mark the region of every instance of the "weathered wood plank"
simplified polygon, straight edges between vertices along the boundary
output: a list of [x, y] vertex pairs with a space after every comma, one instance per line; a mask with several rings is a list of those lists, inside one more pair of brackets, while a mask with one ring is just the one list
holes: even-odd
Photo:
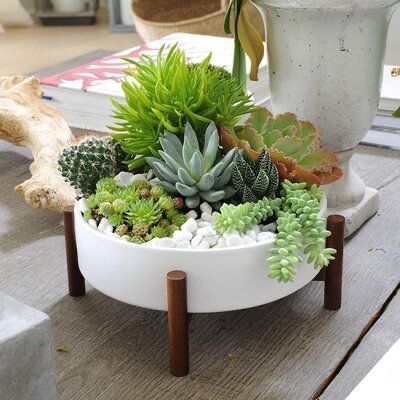
[[361, 145], [359, 145], [352, 159], [352, 164], [357, 173], [362, 177], [366, 185], [378, 189], [383, 187], [393, 180], [400, 176], [400, 172], [399, 168], [400, 162], [400, 150], [384, 149], [376, 147]]
[[0, 290], [49, 313], [53, 321], [56, 344], [64, 344], [70, 349], [70, 353], [57, 353], [58, 380], [61, 399], [170, 399], [174, 398], [207, 399], [308, 399], [345, 355], [375, 312], [383, 304], [400, 280], [399, 268], [392, 262], [398, 245], [398, 222], [393, 216], [400, 214], [400, 203], [398, 197], [400, 154], [390, 150], [361, 147], [355, 157], [355, 166], [369, 185], [381, 188], [381, 204], [379, 214], [373, 218], [354, 236], [347, 242], [345, 252], [343, 307], [338, 313], [323, 310], [323, 282], [313, 282], [302, 290], [282, 300], [254, 309], [222, 314], [194, 315], [190, 326], [191, 348], [191, 372], [188, 378], [178, 380], [168, 375], [166, 318], [164, 313], [131, 307], [113, 300], [90, 288], [86, 297], [77, 301], [67, 296], [65, 257], [62, 234], [61, 215], [46, 211], [30, 209], [13, 190], [13, 186], [28, 175], [27, 155], [0, 142], [0, 233], [1, 237], [0, 274]]
[[[345, 399], [359, 383], [400, 337], [400, 294], [398, 293], [391, 301], [387, 308], [363, 339], [360, 344], [348, 360], [340, 372], [322, 394], [319, 400], [332, 400]], [[397, 258], [398, 264], [400, 260]]]

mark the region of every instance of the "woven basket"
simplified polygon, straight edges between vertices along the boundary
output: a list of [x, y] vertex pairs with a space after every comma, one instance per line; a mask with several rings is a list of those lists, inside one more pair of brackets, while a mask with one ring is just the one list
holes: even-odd
[[197, 1], [179, 0], [134, 0], [132, 3], [132, 13], [135, 26], [137, 31], [145, 41], [149, 41], [159, 39], [167, 35], [178, 32], [220, 36], [225, 36], [223, 28], [223, 23], [226, 7], [225, 0], [210, 0], [201, 2]]

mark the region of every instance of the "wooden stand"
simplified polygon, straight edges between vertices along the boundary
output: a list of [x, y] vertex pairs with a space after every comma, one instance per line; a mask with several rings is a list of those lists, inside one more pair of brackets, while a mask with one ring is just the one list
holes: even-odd
[[172, 271], [167, 274], [168, 319], [169, 343], [169, 349], [170, 371], [173, 376], [179, 377], [186, 376], [189, 372], [189, 350], [188, 327], [187, 299], [186, 286], [186, 273], [182, 271]]
[[75, 297], [80, 297], [85, 295], [85, 281], [80, 271], [78, 261], [76, 243], [75, 239], [74, 220], [74, 206], [68, 206], [64, 208], [63, 214], [64, 220], [65, 240], [66, 252], [67, 264], [68, 280], [69, 292], [70, 296]]
[[345, 219], [342, 215], [330, 215], [327, 220], [327, 228], [332, 234], [327, 239], [326, 243], [327, 247], [336, 249], [335, 259], [331, 261], [325, 272], [324, 307], [329, 310], [337, 310], [341, 308], [342, 288], [343, 253], [344, 247]]
[[341, 308], [342, 288], [342, 280], [343, 258], [344, 241], [345, 219], [342, 215], [330, 215], [327, 219], [327, 228], [332, 234], [327, 238], [326, 245], [328, 247], [336, 249], [335, 259], [330, 262], [328, 266], [320, 271], [313, 281], [325, 281], [324, 300], [324, 307], [329, 310], [337, 310]]

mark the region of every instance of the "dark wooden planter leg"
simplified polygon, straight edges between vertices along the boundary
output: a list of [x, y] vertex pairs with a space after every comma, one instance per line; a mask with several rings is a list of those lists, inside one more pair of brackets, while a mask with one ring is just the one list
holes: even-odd
[[342, 278], [343, 258], [344, 238], [345, 218], [340, 215], [330, 215], [327, 220], [327, 228], [332, 234], [327, 239], [326, 246], [336, 249], [335, 259], [331, 261], [327, 268], [325, 270], [325, 282], [324, 303], [324, 307], [329, 310], [337, 310], [341, 308], [342, 288]]
[[187, 299], [186, 286], [186, 273], [182, 271], [172, 271], [167, 274], [168, 317], [169, 347], [169, 353], [170, 371], [173, 376], [179, 377], [186, 376], [189, 372], [189, 350], [188, 327]]
[[64, 220], [65, 240], [66, 252], [67, 264], [68, 280], [69, 292], [70, 296], [75, 297], [80, 297], [85, 295], [85, 281], [79, 269], [76, 244], [75, 238], [74, 225], [74, 207], [72, 206], [65, 207], [63, 212]]

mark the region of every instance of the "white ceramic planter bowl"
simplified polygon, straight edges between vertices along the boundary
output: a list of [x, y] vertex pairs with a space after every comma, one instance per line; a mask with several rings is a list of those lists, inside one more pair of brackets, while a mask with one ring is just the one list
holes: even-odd
[[[126, 242], [98, 231], [86, 222], [76, 206], [75, 211], [75, 231], [79, 263], [81, 271], [87, 281], [100, 291], [111, 297], [126, 303], [146, 308], [167, 311], [166, 274], [173, 270], [184, 270], [187, 275], [187, 289], [188, 311], [194, 313], [230, 311], [258, 306], [280, 299], [300, 289], [312, 280], [318, 272], [311, 264], [303, 263], [298, 266], [298, 273], [293, 283], [280, 283], [268, 277], [267, 250], [273, 246], [273, 240], [252, 245], [227, 248], [202, 250], [147, 247]], [[324, 194], [321, 204], [321, 216], [326, 216], [326, 198]]]

